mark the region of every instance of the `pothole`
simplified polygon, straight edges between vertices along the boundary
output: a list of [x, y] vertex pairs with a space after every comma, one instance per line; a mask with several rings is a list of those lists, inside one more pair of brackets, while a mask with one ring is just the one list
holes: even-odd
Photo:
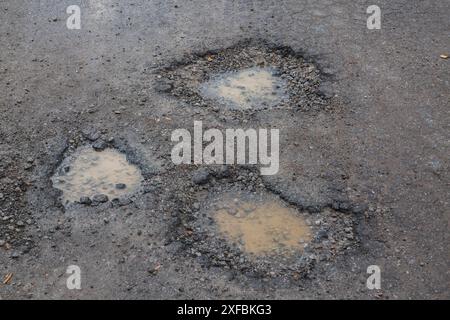
[[220, 209], [214, 214], [214, 218], [219, 227], [219, 229], [228, 239], [236, 244], [241, 245], [244, 251], [251, 254], [260, 256], [269, 254], [276, 254], [291, 255], [302, 251], [312, 237], [312, 232], [310, 227], [306, 223], [303, 217], [299, 215], [297, 211], [284, 205], [280, 202], [272, 201], [256, 202], [258, 201], [243, 201], [235, 197], [233, 200], [219, 205]]
[[207, 192], [201, 191], [196, 195], [200, 199], [181, 209], [177, 226], [177, 239], [184, 243], [179, 254], [187, 254], [198, 259], [208, 267], [222, 267], [226, 269], [238, 270], [244, 274], [274, 277], [290, 277], [296, 279], [310, 272], [316, 263], [330, 261], [342, 254], [355, 243], [354, 220], [353, 215], [326, 207], [319, 212], [311, 212], [299, 209], [263, 187], [254, 187], [249, 190], [247, 182], [242, 181], [232, 184], [234, 186], [217, 184]]
[[143, 179], [139, 168], [127, 161], [126, 155], [112, 148], [108, 148], [101, 151], [96, 151], [90, 147], [83, 147], [75, 152], [74, 154], [63, 161], [52, 178], [53, 187], [62, 191], [61, 199], [64, 205], [68, 205], [77, 202], [88, 204], [92, 201], [97, 202], [106, 202], [109, 200], [118, 199], [135, 193], [139, 188]]
[[249, 43], [240, 43], [232, 47], [187, 58], [181, 62], [174, 63], [170, 66], [161, 68], [157, 73], [156, 90], [170, 94], [182, 100], [190, 106], [216, 108], [223, 107], [228, 110], [259, 110], [273, 108], [279, 108], [298, 109], [302, 111], [315, 110], [319, 111], [329, 109], [333, 107], [328, 101], [330, 97], [322, 92], [321, 81], [323, 77], [316, 65], [287, 47], [275, 47], [262, 43], [253, 42]]
[[234, 109], [257, 109], [265, 107], [271, 107], [276, 105], [282, 101], [286, 96], [286, 86], [285, 81], [276, 75], [276, 71], [269, 68], [250, 68], [237, 72], [230, 72], [218, 75], [211, 80], [205, 83], [201, 87], [201, 91], [202, 95], [208, 98], [215, 99], [224, 104], [228, 107]]

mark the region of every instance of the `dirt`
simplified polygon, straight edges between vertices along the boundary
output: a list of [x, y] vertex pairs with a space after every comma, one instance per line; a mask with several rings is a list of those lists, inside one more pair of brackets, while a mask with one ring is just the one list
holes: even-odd
[[[380, 1], [383, 15], [382, 30], [367, 30], [365, 2], [297, 1], [218, 1], [214, 2], [140, 1], [98, 1], [82, 4], [82, 30], [66, 29], [66, 4], [2, 1], [1, 16], [0, 86], [3, 90], [0, 108], [0, 278], [9, 277], [8, 284], [0, 284], [0, 299], [149, 299], [218, 298], [283, 299], [449, 299], [448, 224], [449, 175], [448, 114], [450, 67], [440, 55], [450, 51], [448, 37], [450, 7], [445, 2], [417, 1]], [[280, 128], [280, 170], [275, 176], [261, 176], [257, 166], [174, 165], [170, 156], [173, 145], [170, 138], [173, 129], [192, 129], [194, 120], [209, 128]], [[52, 177], [82, 148], [116, 151], [142, 175], [138, 191], [89, 205], [78, 202], [65, 207], [61, 191], [53, 186]], [[275, 203], [303, 228], [305, 223], [312, 233], [305, 240], [307, 246], [295, 254], [278, 253], [256, 255], [230, 231], [221, 230], [216, 203], [229, 203], [228, 196], [244, 202]], [[202, 94], [203, 85], [255, 68], [267, 70], [282, 83], [276, 99], [259, 108], [251, 103], [246, 108], [236, 108], [234, 103]], [[82, 272], [82, 290], [68, 290], [66, 269], [77, 264]], [[381, 290], [370, 290], [366, 287], [367, 267], [373, 265], [381, 266]], [[125, 191], [134, 184], [114, 179], [111, 184], [125, 183]]]

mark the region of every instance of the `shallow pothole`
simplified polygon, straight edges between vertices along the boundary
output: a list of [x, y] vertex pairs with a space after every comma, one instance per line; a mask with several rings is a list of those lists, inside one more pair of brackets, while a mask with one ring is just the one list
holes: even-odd
[[314, 63], [286, 47], [278, 47], [255, 41], [238, 44], [232, 47], [212, 52], [187, 57], [182, 61], [178, 61], [157, 71], [157, 80], [154, 88], [159, 92], [169, 93], [191, 106], [200, 107], [210, 107], [215, 111], [220, 107], [231, 112], [242, 110], [246, 112], [253, 110], [272, 109], [297, 109], [303, 111], [319, 111], [332, 109], [328, 95], [324, 94], [321, 80], [325, 77]]
[[217, 75], [212, 79], [201, 86], [201, 91], [202, 95], [208, 98], [217, 100], [232, 109], [259, 109], [265, 107], [271, 107], [276, 105], [286, 98], [286, 84], [284, 80], [279, 77], [274, 69], [268, 68], [250, 68], [237, 72], [229, 72]]
[[[307, 274], [312, 270], [316, 263], [334, 260], [336, 256], [342, 254], [355, 243], [354, 222], [353, 215], [327, 207], [318, 212], [302, 210], [261, 186], [260, 181], [249, 180], [243, 176], [243, 180], [231, 186], [218, 184], [206, 191], [199, 190], [195, 196], [188, 197], [186, 205], [181, 208], [176, 224], [176, 239], [185, 245], [180, 248], [180, 253], [194, 257], [207, 267], [221, 267], [225, 269], [237, 270], [251, 277], [287, 277], [294, 281]], [[249, 184], [255, 184], [255, 188], [248, 189]], [[197, 198], [196, 202], [190, 202], [191, 198]]]
[[88, 147], [83, 147], [78, 150], [71, 156], [65, 159], [61, 164], [52, 178], [53, 187], [62, 191], [61, 199], [64, 205], [68, 205], [72, 203], [79, 202], [87, 204], [92, 201], [105, 202], [109, 200], [116, 199], [133, 194], [139, 189], [143, 178], [138, 167], [128, 162], [125, 154], [110, 148], [100, 151], [96, 151], [92, 148]]
[[234, 198], [233, 200], [218, 204], [219, 210], [214, 214], [214, 218], [219, 227], [220, 232], [224, 234], [228, 240], [242, 246], [243, 250], [248, 253], [260, 256], [270, 254], [276, 254], [291, 255], [303, 251], [304, 247], [312, 239], [312, 231], [303, 218], [299, 215], [297, 211], [284, 205], [280, 202], [276, 201], [242, 201], [242, 199]]

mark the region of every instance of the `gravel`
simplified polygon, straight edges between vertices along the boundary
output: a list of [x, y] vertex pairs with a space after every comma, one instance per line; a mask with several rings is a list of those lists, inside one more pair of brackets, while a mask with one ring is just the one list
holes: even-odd
[[80, 203], [86, 205], [90, 205], [92, 202], [90, 198], [86, 196], [84, 196], [80, 198]]
[[108, 202], [109, 199], [107, 195], [101, 194], [97, 194], [99, 195], [94, 195], [92, 199], [92, 202], [95, 203], [103, 203]]

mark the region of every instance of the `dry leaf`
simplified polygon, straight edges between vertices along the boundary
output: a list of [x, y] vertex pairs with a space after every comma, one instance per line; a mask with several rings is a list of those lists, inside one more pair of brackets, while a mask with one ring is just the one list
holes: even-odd
[[5, 285], [9, 283], [12, 278], [13, 274], [11, 273], [9, 273], [9, 275], [8, 273], [4, 279], [3, 284]]

